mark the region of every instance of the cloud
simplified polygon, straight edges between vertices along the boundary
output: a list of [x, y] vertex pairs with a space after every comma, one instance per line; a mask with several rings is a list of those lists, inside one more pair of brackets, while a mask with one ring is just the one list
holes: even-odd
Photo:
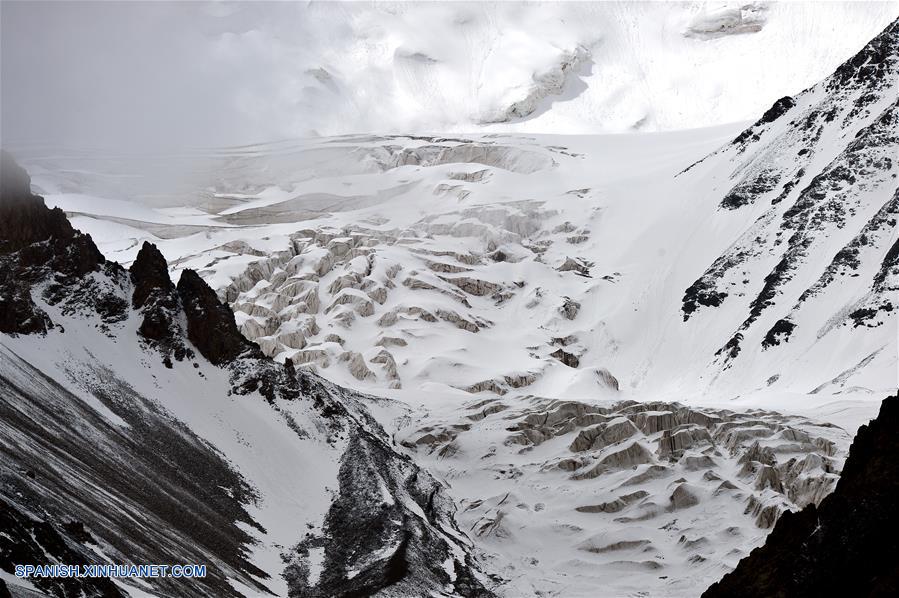
[[[897, 3], [777, 3], [763, 10], [753, 31], [706, 40], [684, 35], [697, 13], [695, 3], [562, 3], [418, 2], [414, 3], [264, 2], [5, 2], [0, 3], [2, 74], [0, 134], [5, 144], [27, 143], [132, 150], [174, 151], [185, 147], [233, 145], [302, 136], [371, 132], [470, 132], [474, 130], [577, 133], [690, 127], [751, 118], [777, 98], [819, 80], [896, 16]], [[590, 52], [583, 68], [559, 85], [560, 65], [574, 54]], [[482, 126], [483, 122], [512, 113], [512, 122]], [[534, 113], [523, 116], [509, 107], [523, 105]], [[534, 87], [552, 81], [545, 93]]]

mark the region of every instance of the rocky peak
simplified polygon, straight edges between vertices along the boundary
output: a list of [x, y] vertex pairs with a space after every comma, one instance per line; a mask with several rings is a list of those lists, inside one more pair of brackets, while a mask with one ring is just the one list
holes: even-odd
[[136, 258], [129, 269], [130, 276], [134, 287], [132, 298], [132, 305], [136, 308], [142, 307], [151, 299], [151, 295], [174, 293], [175, 287], [169, 276], [167, 263], [164, 257], [155, 245], [145, 241]]
[[[45, 333], [53, 324], [47, 314], [36, 305], [32, 296], [32, 286], [39, 281], [48, 281], [43, 291], [43, 298], [50, 304], [64, 304], [73, 311], [88, 309], [100, 314], [105, 323], [122, 318], [124, 308], [116, 290], [122, 270], [117, 264], [107, 263], [89, 236], [82, 234], [71, 226], [62, 210], [47, 208], [42, 197], [31, 193], [29, 176], [6, 151], [0, 157], [0, 291], [0, 332], [15, 334]], [[113, 285], [100, 285], [85, 275], [104, 267]]]
[[141, 310], [143, 317], [138, 333], [162, 352], [164, 364], [171, 367], [171, 356], [180, 361], [194, 353], [185, 346], [182, 329], [179, 323], [180, 302], [174, 285], [170, 279], [166, 260], [155, 245], [145, 241], [129, 270], [133, 287], [132, 298], [132, 307]]
[[227, 305], [221, 302], [215, 293], [208, 285], [194, 270], [187, 269], [182, 272], [177, 289], [187, 321], [187, 331], [189, 339], [202, 355], [215, 365], [223, 365], [242, 355], [253, 357], [262, 357], [261, 353], [257, 346], [246, 339], [238, 330], [233, 313]]
[[835, 490], [816, 507], [812, 504], [801, 511], [784, 513], [765, 543], [741, 561], [735, 570], [713, 585], [703, 594], [704, 598], [780, 596], [899, 596], [899, 512], [895, 507], [899, 500], [899, 462], [895, 459], [899, 451], [899, 395], [884, 400], [878, 417], [860, 428], [854, 440]]
[[899, 17], [854, 56], [837, 68], [828, 84], [828, 88], [834, 90], [854, 82], [883, 85], [899, 61], [899, 54], [897, 50], [899, 46]]
[[0, 255], [16, 251], [37, 242], [44, 241], [52, 238], [71, 239], [75, 233], [63, 211], [57, 208], [51, 209], [47, 208], [42, 197], [31, 193], [29, 174], [19, 166], [8, 152], [0, 150]]

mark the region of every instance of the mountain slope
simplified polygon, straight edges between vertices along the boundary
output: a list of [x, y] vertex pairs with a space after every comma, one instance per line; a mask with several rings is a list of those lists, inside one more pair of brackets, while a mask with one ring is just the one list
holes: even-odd
[[[145, 243], [129, 272], [100, 255], [90, 237], [72, 229], [59, 210], [50, 210], [30, 191], [28, 176], [4, 152], [0, 209], [14, 229], [0, 231], [3, 297], [16, 305], [5, 311], [0, 348], [0, 492], [4, 533], [0, 538], [0, 567], [8, 574], [19, 563], [206, 563], [207, 577], [188, 581], [165, 578], [144, 580], [138, 589], [155, 594], [187, 596], [289, 595], [294, 596], [396, 596], [430, 592], [459, 596], [489, 596], [471, 557], [470, 541], [454, 527], [453, 508], [441, 485], [396, 450], [353, 393], [268, 359], [237, 331], [232, 313], [194, 272], [184, 272], [176, 288], [169, 279], [166, 264], [154, 246]], [[125, 580], [32, 578], [25, 585], [53, 595], [114, 596], [134, 591], [136, 580]]]
[[777, 408], [780, 392], [803, 399], [790, 404], [821, 403], [824, 396], [877, 397], [894, 383], [896, 360], [894, 335], [897, 243], [896, 30], [895, 22], [826, 80], [794, 97], [782, 98], [747, 130], [730, 127], [655, 135], [609, 136], [364, 136], [292, 141], [169, 157], [192, 167], [194, 177], [163, 193], [143, 189], [133, 162], [80, 153], [35, 159], [36, 179], [52, 204], [61, 207], [97, 238], [103, 250], [128, 263], [145, 239], [157, 243], [173, 271], [193, 267], [233, 306], [242, 332], [270, 356], [314, 365], [336, 381], [365, 388], [418, 388], [431, 383], [478, 392], [529, 392], [557, 397], [609, 391], [608, 372], [622, 391], [656, 399], [739, 396]]
[[[721, 201], [721, 209], [747, 211], [755, 223], [686, 290], [683, 307], [685, 321], [704, 308], [720, 306], [734, 289], [747, 289], [750, 300], [744, 321], [722, 347], [722, 361], [729, 364], [747, 342], [760, 343], [765, 350], [790, 341], [807, 343], [811, 332], [820, 338], [832, 328], [843, 325], [877, 327], [891, 320], [899, 266], [894, 249], [899, 211], [899, 189], [897, 185], [899, 134], [899, 20], [895, 22], [826, 80], [794, 98], [781, 98], [761, 119], [710, 160], [730, 162], [734, 169], [730, 179], [734, 184]], [[822, 303], [840, 307], [822, 330], [822, 314], [814, 309]], [[773, 265], [768, 272], [746, 273], [746, 263], [752, 261]], [[807, 332], [798, 324], [811, 312], [815, 329]], [[829, 261], [823, 270], [816, 266], [822, 252]], [[781, 317], [773, 320], [770, 312], [779, 312]]]

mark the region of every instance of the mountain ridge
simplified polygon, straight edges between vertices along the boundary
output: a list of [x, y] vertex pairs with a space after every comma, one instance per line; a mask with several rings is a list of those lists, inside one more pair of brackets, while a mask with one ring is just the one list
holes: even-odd
[[[15, 564], [114, 562], [209, 563], [205, 580], [175, 581], [170, 579], [147, 580], [159, 591], [188, 596], [238, 596], [248, 591], [270, 593], [272, 583], [290, 596], [389, 596], [439, 589], [453, 596], [493, 596], [483, 583], [493, 584], [478, 570], [470, 543], [453, 523], [454, 504], [442, 496], [442, 486], [395, 450], [383, 430], [351, 393], [287, 364], [277, 365], [238, 332], [232, 312], [196, 273], [186, 270], [176, 287], [169, 278], [164, 258], [151, 243], [143, 246], [129, 272], [101, 257], [90, 237], [72, 228], [32, 193], [10, 156], [3, 153], [4, 182], [0, 211], [23, 215], [32, 225], [16, 249], [0, 255], [5, 297], [10, 286], [28, 310], [13, 311], [0, 339], [0, 496], [8, 532], [0, 536], [0, 568], [11, 574]], [[319, 493], [324, 521], [314, 522], [314, 513], [301, 502], [291, 507], [293, 526], [283, 520], [278, 535], [295, 538], [264, 570], [252, 562], [273, 529], [258, 522], [260, 507], [276, 498], [272, 493], [278, 485], [259, 491], [256, 479], [240, 469], [266, 434], [322, 454], [318, 467], [344, 480], [332, 493], [297, 452], [277, 465], [278, 449], [262, 457], [278, 466], [292, 465], [277, 476], [306, 476], [311, 491]], [[59, 597], [81, 590], [87, 596], [123, 596], [129, 590], [119, 581], [37, 578], [28, 580], [42, 590]], [[209, 425], [223, 416], [214, 409], [247, 411], [243, 416], [231, 415], [226, 428], [211, 435]], [[311, 571], [309, 551], [321, 551], [326, 574]], [[345, 549], [351, 530], [365, 517], [368, 530]], [[45, 543], [31, 541], [31, 530], [40, 530]], [[302, 528], [297, 522], [308, 511], [313, 518]], [[256, 432], [246, 420], [258, 419], [264, 426]], [[205, 399], [213, 410], [202, 416]]]

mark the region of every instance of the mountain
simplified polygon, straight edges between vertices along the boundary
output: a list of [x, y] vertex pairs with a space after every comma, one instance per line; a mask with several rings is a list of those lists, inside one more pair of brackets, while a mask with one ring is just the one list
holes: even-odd
[[[289, 507], [293, 493], [309, 492], [315, 538], [345, 502], [323, 491], [357, 479], [340, 471], [382, 458], [359, 459], [352, 431], [368, 430], [388, 463], [408, 465], [384, 484], [398, 503], [418, 512], [399, 490], [412, 475], [441, 481], [446, 519], [422, 528], [459, 545], [457, 593], [473, 579], [500, 595], [614, 596], [642, 592], [694, 597], [760, 546], [784, 513], [819, 504], [836, 487], [853, 433], [896, 388], [897, 186], [897, 25], [895, 21], [822, 82], [776, 102], [755, 122], [676, 132], [617, 135], [348, 135], [156, 155], [115, 156], [89, 151], [22, 150], [38, 191], [97, 243], [84, 272], [97, 273], [37, 288], [19, 264], [5, 269], [30, 286], [18, 291], [16, 324], [54, 335], [37, 350], [25, 334], [2, 342], [66, 388], [89, 377], [61, 372], [67, 363], [92, 363], [79, 342], [133, 388], [150, 394], [197, 436], [219, 448], [262, 501], [236, 500], [266, 532], [247, 560], [274, 578], [284, 566], [274, 546], [297, 546], [307, 569], [338, 550], [296, 538]], [[59, 336], [56, 322], [79, 311], [53, 307], [62, 304], [84, 296], [103, 298], [88, 330], [69, 321]], [[286, 492], [277, 482], [327, 462], [326, 479]], [[308, 434], [301, 440], [268, 434], [273, 408]], [[144, 357], [122, 363], [109, 336], [140, 340]], [[436, 584], [441, 574], [426, 567], [407, 583]], [[303, 381], [318, 389], [324, 407], [310, 406]], [[343, 434], [325, 432], [335, 419], [347, 428]], [[413, 542], [405, 554], [432, 554]], [[461, 535], [453, 537], [452, 502]], [[384, 564], [381, 581], [397, 570]]]
[[[128, 264], [146, 239], [158, 245], [173, 271], [192, 267], [234, 308], [241, 332], [276, 359], [314, 365], [335, 381], [364, 388], [420, 388], [435, 383], [446, 389], [542, 394], [556, 398], [625, 391], [656, 399], [740, 397], [778, 409], [784, 392], [808, 406], [830, 396], [875, 398], [895, 383], [895, 294], [897, 279], [896, 22], [830, 76], [797, 96], [781, 98], [750, 128], [726, 127], [656, 135], [610, 136], [360, 136], [285, 142], [147, 160], [164, 172], [175, 159], [193, 174], [166, 191], [146, 189], [132, 159], [105, 162], [102, 156], [80, 153], [32, 159], [39, 189], [97, 240], [104, 252]], [[856, 427], [869, 413], [855, 415]]]
[[[796, 96], [779, 99], [754, 125], [744, 131], [713, 158], [734, 168], [727, 183], [734, 184], [721, 200], [720, 209], [747, 212], [743, 217], [753, 222], [686, 291], [682, 302], [685, 321], [704, 309], [721, 307], [735, 291], [745, 294], [745, 318], [719, 350], [720, 361], [726, 368], [750, 342], [776, 355], [781, 344], [804, 343], [811, 352], [816, 344], [834, 345], [828, 334], [839, 328], [878, 327], [895, 321], [895, 293], [899, 288], [899, 239], [896, 235], [899, 212], [899, 166], [896, 159], [899, 137], [899, 21], [895, 21], [826, 80]], [[851, 363], [860, 368], [884, 348], [869, 345], [870, 354]], [[819, 261], [822, 255], [828, 260], [825, 268], [805, 266]], [[761, 270], [751, 271], [748, 263], [762, 264]], [[843, 383], [836, 379], [817, 389]]]
[[811, 505], [800, 511], [783, 515], [764, 544], [740, 562], [737, 568], [707, 590], [703, 597], [798, 596], [846, 595], [889, 596], [899, 593], [899, 568], [894, 557], [899, 547], [899, 523], [893, 506], [899, 498], [899, 476], [893, 456], [899, 451], [899, 396], [883, 400], [879, 415], [867, 425], [860, 428], [852, 446], [836, 489], [817, 506]]
[[[457, 596], [491, 596], [474, 562], [470, 544], [454, 525], [453, 506], [441, 485], [398, 451], [355, 394], [287, 364], [274, 363], [238, 332], [232, 312], [192, 270], [183, 272], [176, 287], [170, 279], [164, 258], [152, 244], [144, 244], [128, 271], [103, 257], [89, 236], [73, 229], [60, 209], [47, 209], [41, 197], [31, 193], [29, 176], [4, 151], [2, 162], [0, 281], [3, 317], [0, 341], [0, 568], [11, 575], [15, 564], [208, 564], [207, 576], [187, 582], [166, 577], [138, 582], [104, 578], [31, 578], [24, 587], [55, 596], [122, 596], [136, 591], [184, 596], [227, 596], [270, 594], [297, 596], [397, 596], [432, 592]], [[23, 583], [8, 576], [0, 591]]]

